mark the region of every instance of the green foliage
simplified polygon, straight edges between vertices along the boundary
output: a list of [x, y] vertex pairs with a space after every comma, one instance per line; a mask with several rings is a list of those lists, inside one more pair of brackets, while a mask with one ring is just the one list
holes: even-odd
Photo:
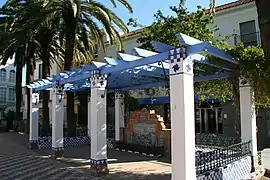
[[171, 11], [175, 12], [175, 16], [164, 16], [162, 12], [158, 11], [154, 16], [155, 20], [152, 25], [146, 28], [144, 33], [142, 37], [138, 39], [138, 43], [142, 43], [142, 48], [146, 49], [153, 50], [151, 43], [152, 39], [153, 40], [165, 43], [174, 46], [180, 46], [179, 42], [175, 36], [176, 34], [180, 33], [180, 32], [201, 40], [203, 41], [210, 40], [214, 40], [214, 36], [215, 27], [211, 28], [207, 27], [213, 22], [213, 16], [207, 15], [205, 9], [203, 9], [198, 5], [196, 13], [190, 13], [183, 7], [180, 4], [178, 7], [174, 6], [170, 7]]
[[253, 87], [255, 96], [256, 104], [257, 106], [261, 108], [265, 108], [269, 106], [270, 104], [270, 90], [269, 79], [270, 75], [268, 71], [267, 61], [264, 55], [263, 49], [259, 47], [252, 46], [244, 48], [243, 44], [238, 44], [237, 46], [233, 48], [228, 50], [228, 53], [232, 55], [233, 57], [237, 57], [239, 62], [239, 67], [236, 71], [236, 72], [240, 77], [244, 79]]
[[[208, 96], [215, 98], [220, 98], [224, 101], [228, 100], [228, 97], [232, 97], [235, 101], [239, 101], [239, 78], [243, 79], [252, 86], [254, 90], [255, 100], [257, 108], [268, 108], [270, 104], [270, 96], [269, 83], [267, 83], [269, 78], [269, 74], [267, 71], [267, 62], [264, 55], [262, 48], [253, 46], [246, 47], [241, 43], [232, 48], [222, 48], [239, 62], [239, 66], [233, 68], [233, 72], [234, 76], [232, 78], [200, 82], [195, 84], [195, 94], [201, 98], [202, 100]], [[223, 64], [219, 64], [217, 58], [210, 57], [211, 61], [216, 64], [225, 66]]]
[[[254, 90], [256, 103], [257, 107], [264, 108], [270, 106], [270, 89], [268, 81], [270, 76], [267, 70], [267, 63], [262, 50], [260, 47], [244, 47], [243, 44], [239, 44], [233, 48], [229, 48], [226, 42], [229, 37], [222, 37], [214, 40], [214, 32], [218, 29], [213, 24], [213, 16], [206, 14], [204, 9], [199, 6], [196, 12], [192, 13], [188, 13], [187, 10], [180, 5], [179, 7], [169, 7], [177, 15], [165, 17], [160, 10], [154, 15], [156, 19], [150, 27], [146, 27], [142, 37], [138, 39], [138, 43], [142, 43], [141, 47], [149, 50], [153, 50], [151, 43], [152, 40], [175, 46], [180, 46], [180, 45], [175, 35], [181, 32], [188, 35], [203, 41], [212, 41], [214, 46], [224, 50], [239, 62], [238, 66], [233, 65], [217, 58], [203, 54], [206, 55], [211, 63], [223, 67], [230, 67], [233, 71], [233, 77], [228, 79], [222, 79], [209, 81], [197, 82], [194, 86], [196, 95], [203, 101], [206, 97], [218, 98], [224, 101], [228, 100], [232, 98], [237, 106], [239, 105], [239, 77], [243, 78], [251, 84]], [[203, 66], [196, 64], [194, 66], [194, 75], [204, 75], [225, 72], [225, 70], [215, 68], [208, 66]], [[198, 68], [204, 70], [204, 72], [196, 70]], [[131, 24], [135, 25], [137, 24], [131, 21]]]
[[127, 92], [126, 91], [124, 100], [125, 106], [125, 112], [134, 111], [134, 110], [138, 110], [140, 109], [140, 105], [137, 99], [132, 97], [132, 96], [129, 95], [129, 92]]

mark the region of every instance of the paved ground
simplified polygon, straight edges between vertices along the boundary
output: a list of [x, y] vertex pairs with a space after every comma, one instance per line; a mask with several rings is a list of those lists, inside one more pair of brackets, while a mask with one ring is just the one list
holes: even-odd
[[88, 173], [74, 169], [72, 166], [43, 157], [36, 153], [29, 150], [22, 145], [20, 139], [17, 139], [18, 144], [12, 141], [7, 137], [11, 137], [6, 133], [0, 135], [0, 179], [3, 180], [72, 180], [87, 179], [96, 180], [99, 178], [90, 177]]
[[[127, 152], [123, 152], [110, 149], [108, 151], [108, 155], [109, 169], [110, 173], [106, 176], [98, 179], [109, 180], [163, 180], [170, 180], [171, 170], [171, 166], [168, 162], [168, 159], [165, 159], [153, 157], [149, 157], [138, 154], [134, 154]], [[71, 167], [72, 171], [77, 170], [85, 172], [91, 180], [94, 178], [88, 175], [90, 166], [89, 163], [89, 146], [83, 146], [75, 148], [66, 148], [64, 154], [64, 158], [60, 159], [59, 161], [66, 165]], [[26, 149], [28, 140], [26, 136], [15, 134], [17, 133], [4, 133], [0, 135], [0, 136], [9, 140], [15, 142], [26, 150], [32, 152]], [[47, 157], [51, 154], [51, 150], [35, 150], [34, 153], [39, 154], [40, 157]], [[52, 161], [56, 163], [58, 161]], [[27, 180], [31, 180], [29, 177]], [[20, 180], [25, 180], [23, 179], [17, 179]]]
[[264, 149], [261, 153], [262, 163], [265, 168], [270, 170], [270, 149], [268, 148], [266, 149]]
[[[107, 180], [127, 180], [125, 179], [134, 180], [170, 180], [171, 168], [170, 164], [166, 163], [166, 159], [145, 156], [128, 152], [124, 152], [118, 151], [112, 149], [108, 149], [109, 176], [102, 177]], [[89, 163], [89, 151], [90, 151], [88, 146], [83, 146], [76, 148], [66, 148], [64, 154], [64, 158], [59, 159], [59, 161], [63, 162], [84, 171], [89, 171], [90, 166]], [[50, 150], [36, 150], [36, 152], [44, 156], [48, 156], [50, 154]]]

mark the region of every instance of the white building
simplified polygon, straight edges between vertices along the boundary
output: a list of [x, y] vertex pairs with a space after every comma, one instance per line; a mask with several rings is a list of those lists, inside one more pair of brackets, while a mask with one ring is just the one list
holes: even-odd
[[9, 111], [15, 111], [16, 93], [15, 95], [16, 76], [16, 69], [14, 66], [14, 61], [9, 59], [6, 65], [1, 65], [0, 68], [0, 119], [3, 118], [4, 113], [6, 113]]
[[[256, 7], [255, 0], [239, 0], [234, 2], [222, 5], [216, 7], [216, 14], [214, 20], [214, 25], [212, 26], [217, 26], [218, 30], [214, 33], [216, 38], [223, 38], [227, 36], [230, 37], [228, 42], [230, 46], [234, 46], [237, 42], [242, 41], [246, 45], [260, 45], [260, 32], [259, 28], [257, 11]], [[124, 47], [125, 49], [125, 53], [131, 53], [132, 49], [141, 45], [137, 41], [144, 29], [139, 29], [129, 33], [123, 40]], [[116, 57], [117, 49], [117, 45], [107, 46], [107, 57]], [[104, 55], [101, 51], [99, 54], [99, 58], [102, 58]]]
[[[257, 11], [256, 7], [255, 0], [239, 0], [234, 2], [226, 4], [216, 7], [216, 15], [214, 19], [214, 23], [212, 26], [219, 29], [215, 33], [216, 38], [224, 39], [226, 36], [229, 37], [228, 44], [232, 47], [241, 40], [246, 46], [251, 45], [260, 45], [260, 32], [259, 28]], [[129, 33], [123, 40], [124, 48], [125, 48], [124, 52], [130, 54], [133, 48], [141, 45], [137, 41], [144, 29], [139, 29]], [[116, 58], [117, 50], [117, 45], [107, 46], [107, 52], [106, 56], [109, 57]], [[147, 97], [147, 95], [143, 95], [140, 93], [136, 93], [132, 95], [138, 98]], [[99, 58], [103, 59], [104, 55], [103, 52], [99, 51]], [[159, 92], [156, 96], [165, 96], [165, 92]]]
[[[215, 32], [215, 37], [218, 38], [228, 36], [230, 36], [229, 41], [229, 45], [233, 46], [241, 40], [247, 45], [260, 45], [260, 39], [258, 21], [258, 17], [255, 2], [255, 0], [239, 0], [234, 2], [226, 4], [216, 7], [215, 25], [218, 27], [218, 31]], [[141, 45], [137, 43], [137, 41], [144, 29], [139, 29], [129, 33], [123, 40], [124, 48], [125, 48], [124, 53], [131, 53], [132, 49]], [[116, 45], [108, 46], [107, 44], [106, 55], [108, 57], [116, 58], [116, 56], [118, 49]], [[36, 63], [36, 67], [37, 67], [34, 74], [34, 78], [37, 79], [41, 78], [42, 70], [42, 61]], [[50, 75], [54, 75], [60, 72], [60, 68], [57, 67], [57, 64], [53, 64]], [[138, 91], [137, 91], [132, 95], [137, 98], [149, 97], [149, 96]], [[162, 97], [167, 96], [164, 90], [160, 89], [158, 94], [154, 95]], [[98, 58], [101, 59], [105, 56], [103, 51], [98, 51]]]
[[216, 8], [215, 25], [217, 25], [218, 29], [215, 34], [216, 38], [220, 35], [224, 37], [225, 36], [231, 36], [229, 43], [232, 47], [236, 42], [242, 41], [246, 45], [260, 45], [260, 31], [259, 27], [257, 10], [255, 0], [239, 0], [234, 2], [223, 5]]

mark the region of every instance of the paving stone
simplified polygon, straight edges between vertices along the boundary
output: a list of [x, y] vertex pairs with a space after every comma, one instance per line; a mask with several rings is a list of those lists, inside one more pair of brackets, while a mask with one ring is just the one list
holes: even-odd
[[71, 168], [67, 165], [60, 162], [55, 161], [45, 157], [40, 156], [40, 155], [33, 152], [25, 147], [18, 144], [9, 140], [8, 135], [0, 134], [0, 179], [3, 180], [48, 180], [79, 179], [77, 180], [84, 179], [97, 180], [97, 178], [93, 177], [86, 173], [81, 171], [76, 170], [75, 168]]

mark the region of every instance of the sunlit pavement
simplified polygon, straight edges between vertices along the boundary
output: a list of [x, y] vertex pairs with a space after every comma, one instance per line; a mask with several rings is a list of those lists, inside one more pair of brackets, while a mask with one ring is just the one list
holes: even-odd
[[75, 168], [63, 163], [49, 159], [48, 157], [43, 157], [31, 151], [25, 147], [20, 144], [16, 144], [15, 142], [8, 139], [5, 134], [0, 134], [0, 179], [3, 180], [78, 180], [82, 179], [97, 180], [101, 178], [91, 177], [87, 172], [80, 171]]
[[[33, 150], [31, 151], [27, 149], [28, 138], [27, 135], [14, 133], [2, 133], [0, 135], [1, 139], [9, 140], [9, 142], [17, 144], [17, 148], [19, 147], [23, 149], [21, 152], [26, 152], [35, 158], [42, 159], [50, 166], [57, 166], [61, 172], [63, 168], [71, 173], [79, 170], [84, 173], [86, 173], [86, 179], [95, 180], [162, 180], [170, 180], [171, 166], [165, 157], [165, 159], [155, 157], [151, 157], [127, 152], [117, 151], [112, 149], [108, 149], [109, 174], [104, 177], [94, 177], [90, 176], [89, 171], [90, 166], [89, 161], [89, 153], [90, 151], [89, 146], [82, 146], [74, 148], [65, 148], [64, 154], [64, 158], [61, 158], [56, 161], [48, 159], [48, 155], [51, 153], [51, 149]], [[17, 178], [17, 180], [41, 180], [45, 179], [49, 180], [68, 179], [85, 179], [74, 176], [66, 175], [69, 177], [58, 178], [60, 177], [52, 177], [56, 173], [46, 176], [50, 178], [45, 178], [36, 176], [32, 178]], [[16, 178], [12, 178], [9, 180], [16, 180]], [[3, 151], [0, 146], [0, 154], [2, 150]], [[0, 173], [0, 180], [2, 179]], [[40, 169], [46, 169], [41, 167]], [[19, 152], [21, 151], [15, 151], [15, 152]], [[0, 164], [1, 167], [1, 161]]]

